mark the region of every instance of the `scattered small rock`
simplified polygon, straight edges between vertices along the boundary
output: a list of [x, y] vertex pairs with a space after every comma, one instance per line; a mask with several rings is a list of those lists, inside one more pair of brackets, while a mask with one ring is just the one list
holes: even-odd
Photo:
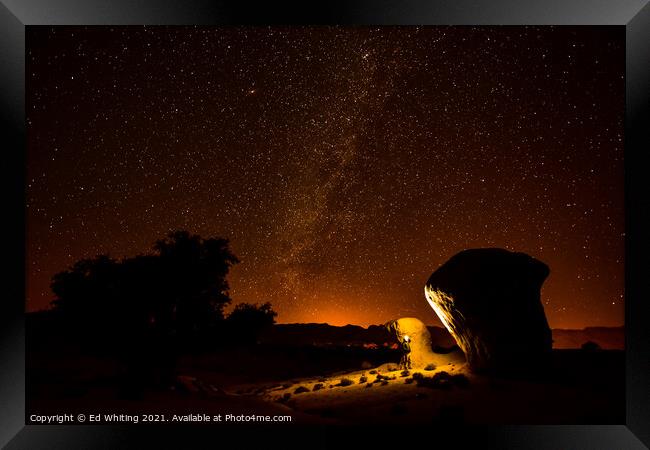
[[361, 376], [359, 380], [359, 384], [362, 384], [367, 382], [368, 380], [366, 376]]
[[340, 380], [339, 386], [348, 386], [354, 384], [353, 380], [346, 378], [344, 378]]
[[469, 381], [466, 376], [461, 374], [451, 375], [447, 372], [443, 371], [438, 373], [437, 373], [432, 377], [426, 377], [422, 376], [420, 377], [412, 376], [416, 379], [418, 387], [425, 387], [441, 389], [450, 389], [454, 385], [461, 388], [465, 388], [469, 386]]
[[285, 403], [290, 399], [291, 395], [290, 393], [285, 393], [283, 396], [278, 399], [278, 403], [279, 402]]
[[433, 364], [428, 364], [428, 365], [424, 367], [424, 370], [428, 371], [432, 371], [436, 369], [436, 366]]

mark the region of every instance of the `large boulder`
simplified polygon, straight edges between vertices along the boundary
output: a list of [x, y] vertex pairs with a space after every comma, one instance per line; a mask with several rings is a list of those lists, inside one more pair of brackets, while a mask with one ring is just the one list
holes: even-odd
[[498, 371], [527, 370], [545, 365], [549, 360], [552, 346], [551, 333], [540, 298], [540, 289], [549, 272], [548, 266], [526, 254], [494, 248], [465, 250], [455, 255], [432, 274], [425, 285], [425, 297], [465, 354], [469, 367], [474, 371]]

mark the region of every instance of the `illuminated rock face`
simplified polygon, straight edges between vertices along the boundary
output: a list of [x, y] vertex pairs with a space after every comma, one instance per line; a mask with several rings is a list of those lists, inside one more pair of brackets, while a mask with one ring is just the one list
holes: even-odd
[[410, 353], [412, 369], [424, 368], [429, 364], [439, 365], [445, 363], [443, 357], [433, 352], [432, 347], [431, 335], [425, 324], [417, 318], [400, 318], [389, 322], [385, 325], [391, 335], [399, 342], [403, 340], [405, 336], [409, 336], [410, 340], [411, 353]]
[[432, 274], [425, 286], [425, 296], [435, 312], [463, 350], [470, 368], [475, 371], [492, 371], [534, 368], [548, 362], [552, 346], [551, 331], [548, 325], [540, 298], [540, 288], [550, 272], [547, 265], [523, 253], [515, 253], [500, 249], [472, 249], [458, 253]]

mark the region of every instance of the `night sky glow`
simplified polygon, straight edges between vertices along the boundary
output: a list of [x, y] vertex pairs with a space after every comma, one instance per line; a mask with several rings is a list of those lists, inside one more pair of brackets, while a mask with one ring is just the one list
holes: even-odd
[[551, 328], [623, 324], [624, 226], [623, 184], [624, 32], [620, 27], [465, 27], [307, 28], [29, 27], [27, 33], [27, 310], [45, 309], [52, 298], [49, 279], [78, 259], [106, 252], [117, 258], [147, 252], [154, 241], [173, 229], [228, 238], [241, 261], [229, 276], [233, 303], [271, 301], [282, 322], [320, 322], [367, 325], [413, 315], [431, 324], [440, 324], [424, 298], [423, 286], [430, 273], [460, 250], [476, 247], [501, 247], [528, 253], [551, 266], [541, 295]]

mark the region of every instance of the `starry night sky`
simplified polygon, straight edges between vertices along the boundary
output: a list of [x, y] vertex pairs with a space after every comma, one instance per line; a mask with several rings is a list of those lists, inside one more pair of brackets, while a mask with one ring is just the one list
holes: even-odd
[[440, 324], [424, 298], [423, 286], [432, 271], [460, 250], [476, 247], [500, 247], [528, 253], [551, 266], [541, 295], [551, 328], [623, 324], [624, 226], [623, 183], [624, 33], [620, 27], [467, 27], [305, 28], [29, 27], [27, 34], [27, 310], [45, 309], [52, 298], [49, 279], [78, 259], [106, 252], [117, 258], [147, 252], [154, 241], [173, 229], [228, 238], [241, 261], [229, 275], [233, 303], [270, 301], [279, 313], [278, 322], [322, 322], [366, 325], [413, 315], [431, 324]]

